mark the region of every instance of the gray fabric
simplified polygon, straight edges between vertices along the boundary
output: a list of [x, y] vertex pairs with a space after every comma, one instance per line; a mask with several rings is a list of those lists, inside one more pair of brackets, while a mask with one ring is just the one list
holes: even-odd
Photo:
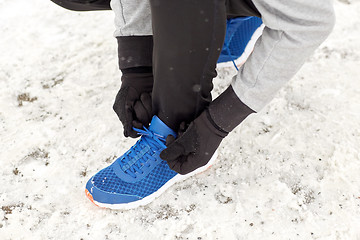
[[116, 37], [122, 36], [145, 35], [152, 35], [152, 31], [151, 14], [149, 0], [110, 0], [111, 7], [115, 14], [115, 25], [116, 29], [114, 35]]
[[238, 74], [233, 80], [232, 85], [236, 94], [247, 105], [254, 110], [258, 112], [273, 98], [275, 94], [287, 81], [291, 79], [300, 68], [306, 60], [314, 51], [327, 37], [333, 28], [335, 20], [333, 8], [331, 0], [323, 0], [319, 1], [309, 0], [254, 0], [255, 5], [261, 14], [265, 27], [262, 35], [257, 41], [253, 52], [247, 61], [240, 69]]
[[[289, 80], [290, 80], [316, 48], [324, 41], [331, 31], [334, 25], [335, 19], [332, 0], [252, 0], [261, 15], [265, 26], [264, 32], [257, 42], [253, 52], [247, 61], [241, 68], [237, 76], [233, 78], [232, 86], [235, 92], [242, 102], [255, 111], [260, 111], [274, 96], [279, 89]], [[116, 29], [115, 36], [146, 35], [152, 35], [151, 20], [151, 14], [148, 0], [111, 0], [111, 6], [115, 13], [115, 19]]]

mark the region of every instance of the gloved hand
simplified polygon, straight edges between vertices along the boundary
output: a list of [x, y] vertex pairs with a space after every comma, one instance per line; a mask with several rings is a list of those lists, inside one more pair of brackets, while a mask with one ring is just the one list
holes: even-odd
[[140, 128], [149, 124], [153, 115], [152, 112], [152, 107], [151, 94], [153, 86], [152, 61], [153, 41], [152, 36], [123, 36], [117, 37], [118, 45], [118, 53], [119, 67], [122, 72], [122, 82], [121, 87], [116, 97], [113, 108], [123, 125], [125, 137], [131, 137], [135, 138], [139, 136], [136, 131], [133, 130], [133, 127]]
[[138, 73], [130, 72], [123, 71], [121, 87], [117, 95], [114, 103], [113, 108], [123, 125], [124, 129], [124, 137], [130, 137], [135, 138], [139, 136], [136, 131], [133, 130], [133, 127], [141, 129], [144, 126], [148, 126], [150, 122], [153, 115], [152, 112], [152, 106], [151, 95], [153, 84], [153, 77], [152, 73]]
[[191, 172], [198, 168], [207, 164], [213, 155], [223, 139], [228, 133], [216, 128], [209, 120], [209, 112], [206, 110], [189, 125], [185, 132], [180, 131], [177, 140], [171, 135], [167, 136], [166, 144], [168, 147], [161, 152], [160, 156], [164, 161], [165, 159], [171, 169], [181, 174], [186, 174]]
[[198, 168], [206, 165], [213, 155], [223, 139], [231, 131], [243, 121], [246, 117], [254, 112], [237, 97], [231, 86], [216, 99], [192, 122], [190, 124], [186, 130], [184, 130], [184, 126], [180, 126], [180, 129], [177, 140], [171, 135], [168, 136], [166, 142], [167, 148], [162, 151], [160, 155], [161, 159], [166, 160], [171, 169], [181, 174], [186, 174], [191, 172]]

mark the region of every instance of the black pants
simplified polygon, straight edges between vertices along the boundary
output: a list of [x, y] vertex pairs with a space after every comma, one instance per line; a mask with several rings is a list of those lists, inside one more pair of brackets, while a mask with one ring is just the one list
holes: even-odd
[[[212, 80], [217, 74], [215, 68], [224, 42], [226, 27], [226, 21], [227, 17], [246, 16], [261, 16], [251, 0], [150, 0], [153, 29], [153, 66], [154, 84], [152, 97], [154, 114], [176, 131], [181, 122], [191, 122], [201, 113], [212, 100], [211, 93], [213, 87]], [[91, 1], [87, 0], [51, 0], [54, 2], [69, 9], [76, 10], [97, 10], [108, 9], [110, 0]], [[83, 1], [83, 7], [80, 6]]]
[[150, 0], [152, 14], [154, 47], [153, 54], [153, 68], [154, 74], [153, 103], [154, 113], [169, 126], [176, 130], [182, 121], [190, 122], [196, 118], [212, 100], [211, 93], [213, 87], [212, 80], [217, 74], [215, 69], [225, 38], [227, 15], [238, 16], [259, 15], [251, 1], [234, 0]]

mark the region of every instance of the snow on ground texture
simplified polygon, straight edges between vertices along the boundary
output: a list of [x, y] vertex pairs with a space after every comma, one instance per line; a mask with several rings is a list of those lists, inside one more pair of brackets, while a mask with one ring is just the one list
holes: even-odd
[[[98, 208], [85, 198], [84, 187], [89, 177], [110, 163], [135, 142], [122, 136], [122, 127], [111, 107], [120, 83], [120, 75], [117, 69], [116, 41], [112, 36], [113, 28], [113, 12], [81, 13], [67, 11], [48, 1], [1, 0], [0, 5], [0, 137], [1, 141], [0, 150], [0, 239], [250, 239], [360, 239], [360, 162], [360, 28], [360, 0], [339, 0], [335, 2], [338, 21], [333, 33], [308, 61], [294, 79], [289, 82], [263, 111], [250, 117], [222, 142], [217, 163], [208, 171], [176, 185], [148, 206], [128, 211], [115, 211]], [[214, 96], [225, 89], [235, 71], [221, 68], [215, 83]]]

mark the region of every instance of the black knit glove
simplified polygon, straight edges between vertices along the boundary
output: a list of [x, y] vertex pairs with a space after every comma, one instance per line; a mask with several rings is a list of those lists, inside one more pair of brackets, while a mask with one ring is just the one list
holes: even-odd
[[125, 36], [123, 37], [117, 37], [118, 43], [118, 51], [119, 67], [122, 72], [121, 86], [114, 103], [113, 108], [123, 125], [125, 137], [131, 137], [135, 138], [139, 136], [136, 131], [133, 130], [133, 127], [137, 128], [141, 128], [144, 126], [148, 126], [153, 115], [152, 108], [151, 94], [153, 86], [152, 61], [152, 57], [153, 41], [152, 36]]
[[210, 104], [209, 108], [202, 112], [200, 116], [194, 120], [184, 132], [181, 129], [176, 140], [171, 134], [167, 138], [167, 148], [162, 151], [160, 155], [161, 159], [166, 160], [171, 169], [181, 174], [186, 174], [191, 172], [198, 168], [206, 165], [213, 155], [224, 137], [245, 119], [250, 114], [255, 112], [241, 102], [230, 85], [230, 87]]
[[120, 89], [117, 95], [114, 103], [113, 108], [123, 125], [124, 131], [124, 137], [130, 137], [135, 138], [139, 136], [135, 130], [134, 132], [133, 127], [140, 128], [144, 126], [148, 126], [150, 122], [153, 115], [152, 112], [152, 108], [151, 93], [153, 85], [153, 77], [152, 73], [123, 73], [122, 80], [122, 84]]
[[206, 110], [197, 118], [191, 123], [185, 132], [179, 132], [179, 136], [176, 140], [171, 134], [167, 138], [167, 148], [161, 152], [160, 157], [166, 161], [171, 169], [181, 174], [186, 174], [191, 172], [194, 170], [207, 164], [213, 155], [223, 139], [227, 134], [226, 132], [216, 129], [209, 119], [209, 112]]

